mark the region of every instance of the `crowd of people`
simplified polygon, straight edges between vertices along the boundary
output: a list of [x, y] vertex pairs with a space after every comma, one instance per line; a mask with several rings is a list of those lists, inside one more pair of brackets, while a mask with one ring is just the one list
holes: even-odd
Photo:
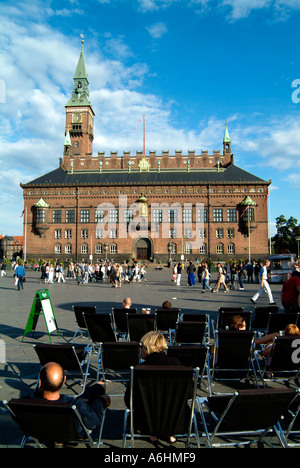
[[66, 273], [62, 264], [58, 263], [56, 265], [46, 262], [41, 266], [41, 279], [45, 281], [45, 283], [64, 282], [70, 279], [75, 279], [78, 285], [83, 284], [83, 285], [94, 282], [110, 282], [113, 288], [121, 287], [122, 283], [127, 284], [125, 283], [147, 282], [146, 275], [146, 267], [137, 263], [130, 265], [129, 263], [122, 265], [117, 263], [107, 262], [96, 264], [81, 262], [76, 263], [70, 262], [68, 265]]

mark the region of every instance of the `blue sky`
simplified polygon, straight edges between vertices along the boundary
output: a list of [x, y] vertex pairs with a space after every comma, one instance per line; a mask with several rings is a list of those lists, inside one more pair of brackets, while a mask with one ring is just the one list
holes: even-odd
[[266, 180], [272, 179], [270, 202], [272, 230], [273, 235], [275, 218], [282, 214], [300, 219], [300, 37], [300, 0], [113, 0], [59, 1], [43, 0], [2, 1], [0, 5], [1, 24], [0, 84], [0, 234], [21, 235], [23, 201], [20, 185], [56, 168], [63, 152], [65, 117], [65, 104], [71, 95], [75, 68], [79, 57], [81, 43], [80, 33], [85, 35], [84, 52], [90, 84], [90, 96], [95, 115], [94, 153], [129, 150], [134, 151], [143, 149], [142, 128], [135, 129], [142, 115], [146, 114], [146, 151], [205, 150], [221, 149], [225, 124], [227, 120], [236, 164]]

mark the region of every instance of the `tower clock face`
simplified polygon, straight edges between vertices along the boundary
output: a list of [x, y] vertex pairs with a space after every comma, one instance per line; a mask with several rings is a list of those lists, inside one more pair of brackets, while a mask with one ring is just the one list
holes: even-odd
[[72, 116], [72, 123], [82, 123], [82, 114], [78, 113], [73, 113]]

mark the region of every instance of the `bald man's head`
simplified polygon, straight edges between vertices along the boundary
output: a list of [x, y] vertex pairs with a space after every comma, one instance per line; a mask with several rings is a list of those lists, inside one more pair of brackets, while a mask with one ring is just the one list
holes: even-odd
[[40, 373], [40, 387], [42, 391], [49, 392], [55, 392], [59, 391], [62, 387], [65, 381], [65, 377], [63, 368], [59, 364], [51, 362], [43, 366]]

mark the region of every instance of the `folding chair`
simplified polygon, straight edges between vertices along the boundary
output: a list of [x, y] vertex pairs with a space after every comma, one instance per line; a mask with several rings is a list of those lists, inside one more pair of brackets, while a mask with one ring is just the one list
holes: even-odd
[[[131, 369], [130, 392], [130, 408], [125, 410], [123, 434], [123, 448], [125, 447], [127, 437], [130, 437], [131, 448], [134, 448], [134, 441], [136, 437], [154, 436], [158, 438], [167, 438], [171, 436], [186, 438], [186, 447], [188, 447], [192, 436], [195, 436], [198, 449], [200, 445], [196, 418], [195, 415], [195, 402], [199, 370], [187, 367], [151, 366], [141, 365]], [[129, 432], [127, 432], [127, 427], [128, 417], [129, 415]], [[194, 424], [194, 432], [192, 435], [192, 428]]]
[[182, 321], [185, 322], [191, 321], [192, 322], [203, 322], [207, 324], [207, 339], [211, 338], [210, 337], [210, 322], [209, 317], [207, 314], [201, 313], [194, 313], [196, 314], [190, 313], [186, 313], [182, 314]]
[[254, 355], [255, 333], [251, 331], [229, 331], [217, 330], [215, 333], [215, 341], [213, 357], [212, 372], [212, 380], [224, 380], [229, 381], [231, 380], [240, 381], [248, 377], [251, 369], [253, 373], [257, 387], [259, 386], [256, 372], [254, 364]]
[[96, 314], [96, 306], [89, 306], [73, 305], [72, 307], [75, 314], [75, 316], [77, 324], [77, 329], [73, 337], [72, 342], [74, 342], [79, 333], [82, 338], [86, 338], [85, 333], [87, 333], [85, 319], [84, 321], [83, 313], [87, 313]]
[[179, 319], [180, 309], [174, 308], [170, 308], [172, 309], [156, 309], [155, 313], [156, 317], [156, 321], [157, 329], [161, 332], [165, 332], [170, 333], [170, 330], [174, 330]]
[[[198, 399], [202, 421], [204, 429], [204, 442], [209, 448], [236, 445], [242, 445], [262, 442], [271, 445], [266, 436], [270, 434], [276, 436], [281, 446], [287, 449], [287, 442], [280, 424], [280, 420], [290, 406], [298, 396], [298, 391], [291, 389], [254, 389], [250, 390], [242, 390], [232, 395], [213, 396], [205, 399]], [[204, 411], [205, 407], [209, 411]]]
[[107, 341], [110, 342], [117, 341], [116, 335], [114, 329], [112, 319], [112, 314], [91, 314], [83, 313], [84, 318], [89, 335], [90, 339], [94, 346], [98, 347], [99, 343]]
[[278, 313], [280, 307], [276, 306], [270, 305], [268, 306], [255, 306], [252, 322], [252, 329], [260, 331], [266, 333], [269, 321], [270, 312], [271, 313]]
[[196, 368], [199, 368], [199, 385], [201, 385], [205, 374], [208, 381], [208, 388], [210, 395], [211, 393], [210, 368], [209, 359], [209, 349], [204, 345], [183, 345], [179, 346], [169, 346], [167, 350], [167, 355], [177, 358], [181, 363], [184, 366]]
[[246, 326], [246, 330], [251, 330], [252, 316], [252, 311], [247, 312], [243, 311], [237, 313], [230, 310], [220, 310], [219, 313], [216, 327], [218, 331], [219, 330], [228, 330], [230, 326], [231, 321], [234, 316], [240, 316], [245, 320]]
[[264, 359], [264, 365], [261, 374], [264, 384], [266, 380], [279, 381], [287, 381], [298, 378], [300, 371], [300, 366], [299, 351], [296, 349], [300, 347], [300, 337], [294, 336], [280, 336], [276, 337], [270, 349], [270, 352], [268, 357]]
[[300, 409], [299, 388], [298, 390], [298, 397], [289, 407], [287, 412], [284, 417], [284, 421], [282, 422], [282, 426], [283, 430], [287, 443], [288, 447], [300, 447], [299, 435], [300, 437]]
[[107, 342], [116, 342], [117, 338], [114, 329], [111, 314], [87, 314], [83, 313], [89, 335], [92, 345], [93, 350], [97, 355], [97, 359], [96, 363], [97, 367], [97, 376], [99, 375], [100, 369], [100, 343]]
[[97, 437], [94, 439], [92, 432], [85, 425], [76, 406], [69, 403], [65, 403], [57, 401], [22, 399], [13, 399], [9, 402], [5, 401], [3, 402], [9, 410], [13, 419], [17, 422], [24, 434], [19, 448], [24, 448], [26, 443], [29, 438], [33, 439], [38, 448], [42, 448], [53, 447], [55, 443], [83, 443], [87, 445], [91, 448], [98, 448], [101, 443], [102, 434], [105, 417], [105, 409], [103, 415], [102, 422], [97, 431]]
[[127, 338], [128, 329], [127, 322], [127, 318], [126, 313], [138, 314], [137, 313], [137, 309], [114, 308], [113, 308], [112, 310], [112, 314], [114, 326], [115, 333], [119, 336], [119, 335], [125, 337], [123, 338]]
[[[125, 382], [130, 380], [130, 367], [132, 366], [139, 365], [141, 361], [141, 343], [135, 342], [106, 342], [100, 344], [100, 360], [101, 364], [102, 380], [106, 382]], [[110, 379], [106, 378], [108, 373], [111, 377]], [[98, 375], [96, 380], [99, 380]]]
[[144, 335], [150, 331], [156, 330], [156, 316], [153, 314], [135, 314], [127, 313], [128, 336], [128, 341], [139, 342]]
[[89, 368], [91, 356], [91, 348], [80, 345], [64, 344], [37, 344], [33, 346], [42, 367], [49, 362], [55, 362], [61, 365], [67, 377], [76, 380], [81, 379], [81, 384], [84, 392], [89, 372]]
[[219, 327], [219, 322], [221, 317], [223, 313], [231, 313], [231, 316], [237, 315], [241, 315], [243, 313], [244, 309], [244, 307], [236, 307], [232, 306], [228, 307], [222, 306], [223, 307], [219, 307], [216, 320], [212, 320], [212, 328], [213, 336], [215, 332]]
[[193, 322], [190, 321], [186, 322], [178, 322], [176, 325], [174, 340], [173, 340], [175, 345], [182, 344], [204, 344], [207, 333], [207, 323], [203, 322]]
[[296, 312], [294, 313], [270, 313], [268, 325], [267, 330], [267, 334], [270, 334], [284, 330], [286, 326], [290, 324], [294, 324], [297, 325], [299, 318], [300, 314]]

